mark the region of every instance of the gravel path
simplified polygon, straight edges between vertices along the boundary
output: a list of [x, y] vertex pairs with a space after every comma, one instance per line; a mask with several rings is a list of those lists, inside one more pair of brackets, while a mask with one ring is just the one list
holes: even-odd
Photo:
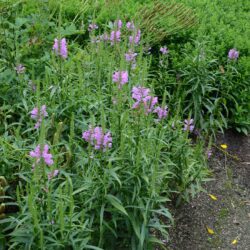
[[[213, 173], [214, 180], [208, 182], [205, 188], [208, 192], [199, 194], [190, 204], [186, 204], [176, 210], [174, 215], [175, 221], [175, 225], [170, 232], [171, 243], [166, 245], [167, 249], [172, 250], [196, 250], [223, 249], [228, 250], [232, 249], [245, 250], [250, 250], [250, 137], [243, 136], [228, 130], [224, 135], [219, 135], [215, 145], [218, 147], [224, 143], [228, 145], [227, 153], [236, 157], [227, 156], [220, 150], [215, 147], [213, 149], [213, 155], [210, 160], [209, 165]], [[214, 195], [217, 200], [212, 199], [209, 194]], [[213, 230], [209, 234], [208, 228]]]

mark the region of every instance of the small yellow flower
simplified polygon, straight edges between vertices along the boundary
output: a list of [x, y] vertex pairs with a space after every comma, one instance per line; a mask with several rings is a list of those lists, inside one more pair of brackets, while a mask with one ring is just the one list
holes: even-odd
[[236, 245], [238, 241], [236, 240], [238, 239], [234, 239], [231, 243], [232, 245]]
[[207, 232], [212, 235], [215, 234], [214, 230], [212, 229], [207, 226], [206, 225]]
[[227, 144], [222, 144], [220, 145], [222, 149], [227, 149], [228, 148]]
[[217, 200], [217, 197], [215, 195], [209, 194], [210, 198], [213, 200]]

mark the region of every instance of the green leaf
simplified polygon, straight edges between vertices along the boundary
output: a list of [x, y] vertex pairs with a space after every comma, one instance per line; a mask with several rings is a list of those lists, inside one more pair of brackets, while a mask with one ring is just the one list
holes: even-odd
[[108, 194], [106, 197], [106, 198], [111, 204], [113, 206], [117, 209], [122, 213], [126, 215], [127, 217], [128, 215], [120, 200], [116, 197], [112, 195]]

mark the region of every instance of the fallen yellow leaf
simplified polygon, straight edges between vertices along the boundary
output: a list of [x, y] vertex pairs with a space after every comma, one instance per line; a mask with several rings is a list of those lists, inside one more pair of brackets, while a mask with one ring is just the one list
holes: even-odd
[[209, 194], [210, 198], [213, 200], [217, 200], [217, 197], [215, 195]]
[[238, 239], [234, 239], [231, 244], [234, 245], [236, 245], [238, 241], [236, 240]]
[[227, 144], [222, 144], [220, 145], [222, 149], [227, 149], [228, 148]]
[[215, 234], [214, 230], [212, 229], [207, 226], [206, 225], [207, 232], [212, 235]]

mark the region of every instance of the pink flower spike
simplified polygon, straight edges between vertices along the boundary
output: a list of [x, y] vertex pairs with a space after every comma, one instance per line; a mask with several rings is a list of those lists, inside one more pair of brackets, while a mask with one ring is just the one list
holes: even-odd
[[43, 149], [42, 156], [44, 159], [45, 163], [49, 166], [53, 164], [52, 156], [53, 155], [48, 153], [49, 149], [49, 146], [46, 144], [45, 144]]
[[168, 107], [166, 106], [164, 107], [160, 107], [154, 108], [156, 109], [152, 112], [157, 113], [158, 117], [158, 121], [159, 121], [163, 119], [167, 116], [168, 111]]
[[235, 49], [230, 49], [228, 53], [228, 58], [232, 60], [236, 60], [239, 56], [239, 52]]
[[48, 115], [48, 114], [46, 110], [46, 105], [42, 105], [41, 108], [41, 113], [43, 117], [47, 117]]
[[56, 39], [55, 37], [54, 42], [53, 49], [56, 53], [57, 54], [58, 54], [59, 46], [57, 37]]
[[94, 23], [90, 24], [89, 23], [88, 31], [91, 32], [94, 30], [98, 29], [98, 25], [97, 25]]
[[116, 20], [114, 23], [114, 25], [119, 31], [122, 27], [122, 21], [121, 20]]
[[66, 40], [64, 37], [61, 41], [60, 54], [64, 59], [66, 59], [68, 55], [67, 46]]
[[134, 51], [129, 50], [128, 53], [125, 54], [125, 58], [127, 62], [135, 62], [135, 59], [137, 55], [137, 53], [132, 52]]
[[138, 29], [136, 34], [132, 36], [129, 36], [129, 43], [132, 44], [138, 45], [140, 41], [141, 36], [141, 32], [140, 29]]
[[127, 29], [130, 30], [134, 30], [135, 29], [135, 25], [134, 25], [133, 21], [131, 22], [127, 22], [126, 25]]
[[145, 110], [145, 114], [147, 114], [153, 111], [154, 106], [158, 103], [158, 97], [157, 97], [148, 96], [144, 98], [143, 101], [144, 106]]
[[107, 132], [105, 135], [101, 127], [94, 127], [96, 128], [92, 129], [91, 128], [83, 133], [83, 139], [91, 144], [97, 150], [101, 150], [105, 151], [107, 148], [111, 148], [112, 146], [112, 137], [110, 132]]
[[114, 44], [121, 41], [121, 37], [120, 39], [121, 34], [120, 30], [116, 30], [118, 31], [112, 31], [110, 37], [111, 45], [115, 45]]
[[114, 80], [112, 81], [119, 84], [119, 86], [117, 87], [121, 88], [122, 86], [128, 82], [128, 72], [126, 71], [117, 71], [115, 72], [114, 73], [112, 79]]
[[30, 151], [30, 155], [32, 158], [36, 158], [36, 160], [35, 164], [33, 164], [32, 168], [34, 169], [37, 163], [38, 164], [40, 162], [41, 158], [43, 158], [45, 163], [45, 164], [49, 166], [53, 164], [52, 155], [48, 153], [49, 149], [49, 146], [46, 144], [45, 143], [43, 150], [43, 152], [41, 152], [41, 146], [39, 145], [36, 147], [34, 151]]
[[132, 90], [132, 98], [138, 101], [140, 101], [145, 97], [149, 95], [150, 91], [150, 89], [139, 86], [137, 87], [133, 87]]
[[31, 118], [33, 119], [37, 119], [37, 118], [39, 114], [38, 108], [36, 107], [30, 112], [31, 114]]
[[160, 48], [160, 52], [164, 55], [169, 53], [169, 51], [167, 47], [165, 46]]
[[41, 154], [40, 149], [40, 145], [38, 145], [35, 149], [34, 151], [30, 151], [30, 156], [33, 158], [40, 158]]
[[[62, 58], [66, 59], [68, 55], [67, 46], [66, 38], [61, 38], [63, 39], [59, 40], [56, 38], [54, 40], [53, 50], [55, 51], [56, 55], [60, 55]], [[59, 43], [60, 41], [60, 45], [59, 47]], [[60, 52], [59, 50], [60, 48]]]
[[85, 141], [89, 142], [91, 137], [91, 132], [92, 131], [88, 130], [84, 132], [83, 131], [82, 137]]
[[36, 107], [34, 108], [33, 109], [30, 113], [31, 114], [31, 118], [37, 121], [35, 125], [35, 127], [37, 130], [40, 126], [42, 122], [42, 120], [43, 118], [48, 116], [48, 114], [46, 110], [46, 105], [42, 105], [40, 109]]

